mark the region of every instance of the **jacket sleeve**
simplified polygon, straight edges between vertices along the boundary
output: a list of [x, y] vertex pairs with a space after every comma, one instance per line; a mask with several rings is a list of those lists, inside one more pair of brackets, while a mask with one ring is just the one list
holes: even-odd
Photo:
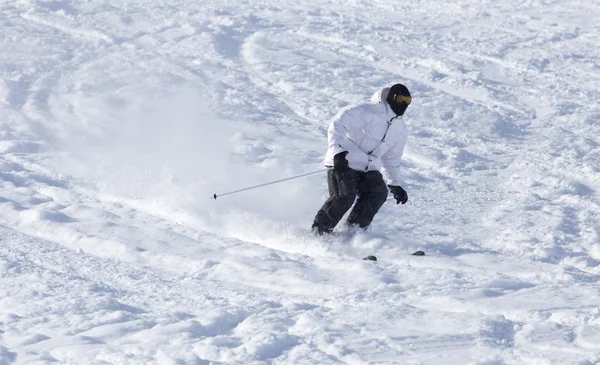
[[381, 159], [383, 167], [381, 172], [388, 185], [396, 186], [400, 186], [402, 182], [400, 179], [400, 165], [404, 150], [407, 142], [408, 133], [406, 129], [403, 132], [403, 134], [393, 147], [383, 155]]
[[334, 118], [330, 124], [328, 130], [328, 146], [331, 151], [333, 151], [333, 155], [346, 151], [350, 153], [359, 155], [368, 158], [367, 154], [361, 150], [359, 148], [351, 139], [347, 138], [348, 132], [360, 129], [362, 123], [358, 111], [353, 108], [348, 109], [342, 109]]

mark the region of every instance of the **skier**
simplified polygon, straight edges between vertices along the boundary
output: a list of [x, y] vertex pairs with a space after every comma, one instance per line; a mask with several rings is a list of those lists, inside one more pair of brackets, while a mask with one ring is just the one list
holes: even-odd
[[398, 204], [407, 202], [408, 196], [405, 190], [400, 186], [399, 173], [399, 166], [406, 143], [408, 132], [402, 117], [411, 101], [411, 96], [407, 87], [401, 84], [396, 84], [388, 88], [383, 88], [375, 93], [370, 102], [346, 107], [339, 111], [330, 124], [328, 131], [328, 149], [324, 163], [326, 167], [333, 167], [328, 172], [328, 187], [330, 195], [316, 215], [311, 229], [318, 235], [330, 233], [357, 199], [353, 209], [347, 218], [346, 225], [350, 227], [357, 226], [366, 230], [387, 198], [389, 188]]

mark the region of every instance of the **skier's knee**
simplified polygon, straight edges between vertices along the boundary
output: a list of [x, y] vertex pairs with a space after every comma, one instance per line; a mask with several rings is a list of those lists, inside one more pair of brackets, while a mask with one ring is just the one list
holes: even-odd
[[387, 199], [388, 195], [388, 191], [386, 190], [384, 191], [378, 191], [374, 192], [373, 197], [373, 201], [375, 201], [380, 207]]
[[348, 209], [351, 207], [355, 200], [356, 196], [352, 194], [342, 194], [337, 196], [338, 201], [339, 199], [339, 204], [345, 208]]

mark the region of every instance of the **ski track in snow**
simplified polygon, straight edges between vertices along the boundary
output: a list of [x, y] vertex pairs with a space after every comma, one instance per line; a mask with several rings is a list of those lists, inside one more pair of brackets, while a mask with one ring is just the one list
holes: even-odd
[[[600, 199], [596, 188], [600, 185], [599, 29], [600, 5], [583, 1], [425, 2], [400, 3], [388, 0], [344, 2], [206, 1], [124, 1], [18, 0], [0, 2], [0, 278], [0, 364], [517, 364], [600, 364]], [[403, 207], [387, 202], [368, 233], [338, 232], [331, 238], [313, 238], [307, 231], [314, 214], [327, 195], [324, 173], [211, 201], [209, 196], [320, 169], [329, 121], [340, 107], [366, 99], [378, 88], [395, 82], [405, 82], [415, 98], [405, 117], [410, 133], [404, 164], [409, 203]], [[381, 259], [376, 263], [359, 260], [372, 252]], [[428, 253], [424, 258], [408, 255], [419, 248]]]

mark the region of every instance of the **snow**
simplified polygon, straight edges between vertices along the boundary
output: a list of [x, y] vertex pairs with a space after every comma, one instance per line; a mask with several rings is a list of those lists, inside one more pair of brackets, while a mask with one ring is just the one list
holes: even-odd
[[[600, 4], [592, 1], [353, 1], [214, 1], [14, 0], [0, 3], [0, 364], [561, 364], [600, 365], [600, 168], [600, 47]], [[342, 106], [368, 99], [376, 89], [397, 82], [406, 83], [414, 97], [405, 117], [410, 134], [402, 168], [409, 202], [401, 206], [388, 199], [368, 232], [336, 231], [332, 237], [318, 238], [307, 233], [313, 217], [328, 194], [324, 172], [212, 200], [220, 194], [322, 169], [328, 122]], [[367, 254], [377, 254], [378, 263], [359, 260]], [[423, 257], [410, 256], [416, 249], [428, 253]]]

